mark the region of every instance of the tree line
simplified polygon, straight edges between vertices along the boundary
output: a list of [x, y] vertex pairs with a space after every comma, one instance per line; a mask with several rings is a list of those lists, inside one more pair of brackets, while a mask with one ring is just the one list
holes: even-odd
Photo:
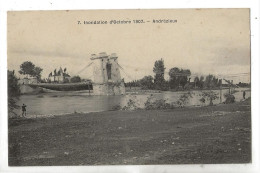
[[[218, 78], [211, 74], [207, 75], [204, 79], [204, 76], [196, 76], [192, 82], [191, 79], [191, 73], [190, 69], [183, 69], [178, 67], [174, 67], [170, 69], [168, 73], [165, 70], [164, 60], [160, 58], [160, 60], [155, 61], [153, 69], [154, 75], [155, 76], [148, 75], [139, 80], [135, 80], [125, 83], [126, 87], [140, 87], [143, 89], [147, 89], [154, 90], [152, 89], [161, 90], [176, 90], [199, 89], [210, 89], [219, 88], [222, 84], [222, 80]], [[165, 80], [165, 75], [169, 74], [169, 80]]]

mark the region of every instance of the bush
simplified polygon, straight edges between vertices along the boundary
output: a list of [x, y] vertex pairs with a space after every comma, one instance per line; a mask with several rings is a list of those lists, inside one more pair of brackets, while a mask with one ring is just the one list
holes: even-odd
[[204, 104], [205, 102], [205, 98], [202, 97], [199, 101]]
[[73, 76], [70, 80], [71, 83], [77, 83], [81, 82], [81, 78], [78, 76]]
[[212, 106], [213, 104], [213, 100], [217, 99], [218, 98], [219, 98], [217, 93], [216, 93], [212, 91], [206, 91], [202, 93], [202, 98], [199, 100], [202, 101], [204, 100], [205, 103], [205, 99], [210, 101], [209, 105]]
[[145, 103], [145, 109], [147, 110], [162, 109], [171, 109], [175, 107], [171, 104], [165, 102], [168, 101], [163, 99], [157, 100], [154, 98], [153, 99], [153, 95], [150, 95]]
[[226, 99], [224, 103], [227, 104], [234, 103], [235, 101], [235, 96], [231, 94], [228, 93], [224, 95], [225, 99]]
[[178, 99], [176, 103], [179, 107], [183, 107], [189, 103], [189, 99], [192, 98], [192, 93], [190, 92], [186, 93], [185, 93], [180, 96], [179, 101]]
[[112, 110], [116, 111], [117, 110], [121, 110], [122, 109], [120, 105], [116, 105], [112, 107]]
[[123, 107], [123, 110], [134, 110], [138, 109], [138, 106], [137, 106], [135, 101], [133, 99], [129, 99], [127, 105]]

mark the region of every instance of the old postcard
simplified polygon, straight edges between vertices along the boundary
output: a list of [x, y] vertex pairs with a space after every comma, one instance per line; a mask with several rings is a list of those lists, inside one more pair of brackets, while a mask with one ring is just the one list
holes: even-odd
[[7, 15], [8, 106], [8, 166], [63, 166], [96, 165], [168, 165], [191, 164], [250, 164], [252, 160], [251, 116], [250, 35], [250, 8], [234, 8], [232, 9], [178, 9], [144, 10], [78, 10], [44, 11], [9, 11]]

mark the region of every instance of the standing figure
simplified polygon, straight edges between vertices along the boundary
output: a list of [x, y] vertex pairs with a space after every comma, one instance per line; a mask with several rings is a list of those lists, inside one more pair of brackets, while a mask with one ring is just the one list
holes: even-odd
[[245, 99], [246, 92], [244, 90], [243, 93], [243, 99]]
[[23, 117], [26, 116], [26, 105], [24, 103], [22, 106], [22, 115]]

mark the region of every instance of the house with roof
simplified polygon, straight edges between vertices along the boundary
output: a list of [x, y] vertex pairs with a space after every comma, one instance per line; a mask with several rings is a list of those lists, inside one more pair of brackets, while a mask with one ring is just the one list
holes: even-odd
[[48, 81], [52, 83], [66, 83], [70, 81], [71, 76], [67, 73], [67, 69], [65, 67], [64, 70], [60, 67], [60, 68], [57, 72], [56, 68], [54, 71], [49, 74]]

